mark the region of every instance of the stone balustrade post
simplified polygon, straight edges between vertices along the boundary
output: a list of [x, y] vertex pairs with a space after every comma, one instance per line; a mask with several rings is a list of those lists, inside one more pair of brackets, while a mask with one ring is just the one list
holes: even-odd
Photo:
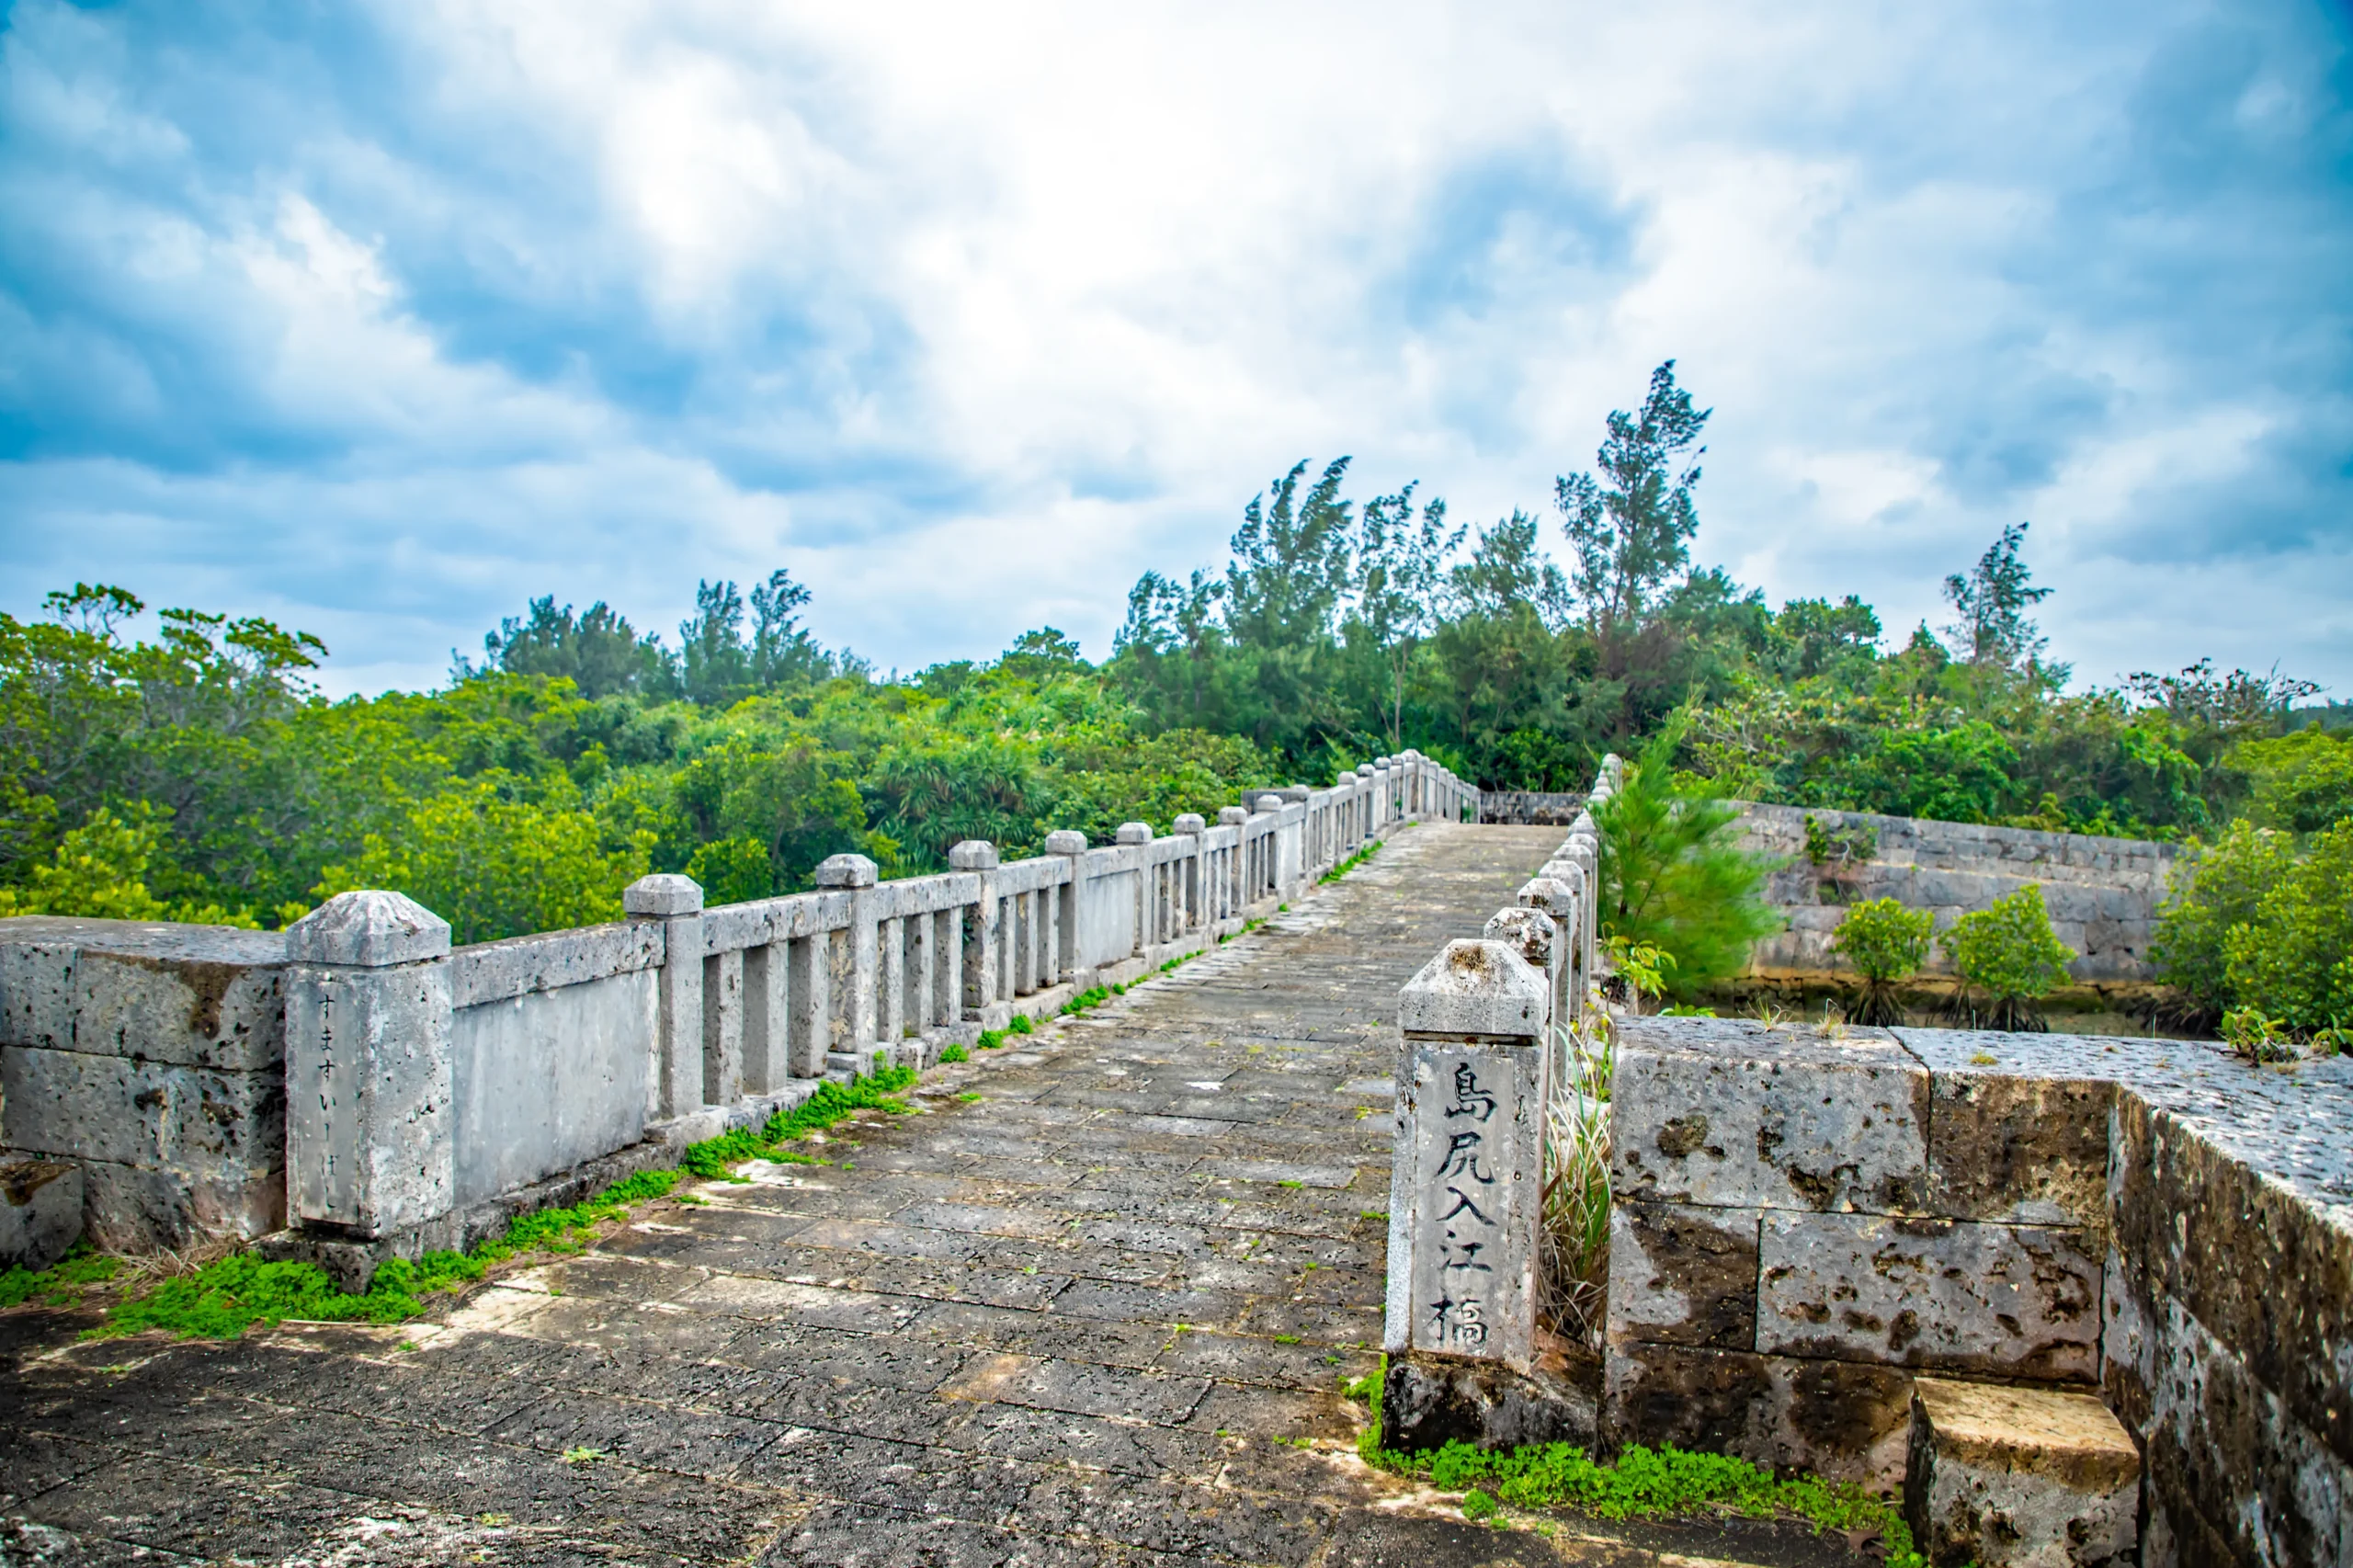
[[967, 840], [952, 846], [948, 858], [952, 870], [973, 874], [978, 883], [974, 904], [967, 908], [961, 939], [961, 995], [963, 1014], [984, 1028], [1002, 1028], [1009, 1019], [1009, 1011], [1000, 1001], [1000, 899], [996, 886], [999, 850], [989, 841]]
[[1384, 1337], [1394, 1380], [1402, 1357], [1496, 1363], [1524, 1371], [1532, 1363], [1541, 1201], [1542, 1148], [1550, 1054], [1544, 1048], [1551, 985], [1509, 940], [1454, 940], [1403, 988]]
[[659, 1121], [699, 1109], [703, 1103], [704, 1019], [703, 889], [691, 879], [678, 874], [654, 874], [631, 884], [623, 892], [624, 914], [633, 922], [658, 922], [665, 937], [665, 960], [656, 973], [657, 1003], [656, 1040], [649, 1065], [647, 1119]]
[[1583, 1016], [1583, 988], [1586, 979], [1581, 969], [1582, 951], [1580, 899], [1569, 882], [1550, 875], [1551, 866], [1523, 885], [1515, 899], [1521, 907], [1541, 911], [1549, 916], [1555, 930], [1556, 969], [1554, 974], [1553, 1023], [1563, 1028], [1576, 1023]]
[[[1238, 916], [1246, 905], [1246, 872], [1247, 852], [1237, 833], [1235, 845], [1229, 850], [1223, 869], [1218, 919]], [[1218, 826], [1240, 828], [1247, 824], [1250, 813], [1245, 806], [1221, 807], [1218, 816]]]
[[1182, 923], [1187, 930], [1206, 925], [1211, 918], [1206, 843], [1207, 823], [1199, 813], [1180, 813], [1172, 823], [1172, 833], [1192, 840], [1189, 855], [1183, 863], [1182, 895], [1184, 909]]
[[456, 1200], [450, 929], [447, 922], [397, 892], [358, 891], [337, 894], [286, 930], [285, 1044], [288, 1210], [293, 1221], [364, 1242], [416, 1230], [449, 1216]]
[[1088, 846], [1085, 834], [1075, 830], [1059, 830], [1047, 834], [1043, 846], [1045, 854], [1065, 858], [1069, 864], [1068, 880], [1040, 903], [1051, 907], [1055, 931], [1040, 942], [1038, 985], [1042, 989], [1063, 979], [1074, 978], [1078, 968], [1078, 929]]
[[858, 1059], [860, 1072], [878, 1040], [878, 980], [880, 962], [877, 911], [879, 869], [873, 859], [852, 852], [828, 857], [815, 868], [813, 880], [820, 890], [843, 890], [850, 894], [850, 917], [845, 938], [848, 951], [842, 982], [843, 1049]]
[[1145, 954], [1160, 937], [1157, 898], [1153, 869], [1145, 851], [1154, 836], [1148, 823], [1130, 822], [1120, 824], [1114, 833], [1114, 846], [1129, 852], [1122, 858], [1125, 869], [1133, 869], [1135, 954]]

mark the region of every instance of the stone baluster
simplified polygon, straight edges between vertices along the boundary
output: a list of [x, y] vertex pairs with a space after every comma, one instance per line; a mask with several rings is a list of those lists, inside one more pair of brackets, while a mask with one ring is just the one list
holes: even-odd
[[845, 993], [841, 999], [842, 1048], [853, 1060], [855, 1071], [867, 1072], [878, 1034], [877, 984], [879, 965], [877, 904], [878, 869], [875, 862], [863, 855], [846, 853], [828, 857], [815, 868], [814, 880], [819, 890], [841, 890], [850, 894], [849, 922], [845, 937], [849, 952], [840, 975]]
[[996, 888], [999, 851], [989, 841], [967, 840], [951, 846], [949, 861], [952, 869], [973, 874], [978, 883], [974, 903], [965, 909], [961, 948], [961, 989], [964, 1014], [985, 1028], [1003, 1028], [1009, 1021], [1010, 1012], [1002, 998], [999, 969], [1002, 949], [1000, 931], [1000, 902]]
[[665, 960], [656, 973], [657, 1003], [656, 1043], [649, 1063], [647, 1119], [665, 1120], [697, 1110], [703, 1104], [704, 1001], [705, 976], [702, 927], [703, 889], [689, 877], [666, 873], [645, 876], [623, 891], [624, 912], [631, 921], [659, 923], [665, 937]]
[[1041, 949], [1042, 969], [1038, 983], [1041, 988], [1055, 983], [1056, 978], [1074, 978], [1078, 967], [1076, 942], [1080, 901], [1087, 867], [1086, 854], [1088, 846], [1085, 834], [1075, 830], [1060, 830], [1048, 834], [1044, 842], [1045, 854], [1066, 858], [1069, 867], [1068, 881], [1058, 889], [1050, 890], [1049, 900], [1060, 912], [1060, 940]]

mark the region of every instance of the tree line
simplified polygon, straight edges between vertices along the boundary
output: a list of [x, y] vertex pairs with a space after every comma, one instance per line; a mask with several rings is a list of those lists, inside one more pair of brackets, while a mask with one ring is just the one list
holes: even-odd
[[1055, 628], [1027, 631], [995, 659], [949, 662], [890, 679], [802, 625], [809, 593], [783, 569], [749, 586], [705, 580], [674, 644], [599, 601], [582, 613], [543, 596], [491, 631], [440, 690], [326, 701], [309, 683], [322, 643], [261, 619], [165, 608], [143, 637], [145, 605], [124, 587], [83, 585], [51, 595], [44, 616], [0, 619], [0, 911], [159, 915], [277, 926], [344, 886], [398, 886], [451, 918], [462, 941], [613, 917], [620, 887], [647, 869], [688, 871], [719, 901], [799, 890], [826, 855], [857, 849], [894, 873], [937, 868], [958, 838], [988, 837], [1017, 854], [1060, 825], [1107, 837], [1120, 820], [1214, 811], [1249, 785], [1326, 781], [1336, 769], [1415, 746], [1487, 789], [1575, 790], [1606, 753], [1654, 752], [1684, 793], [2156, 837], [2212, 836], [2236, 819], [2302, 835], [2339, 820], [2351, 800], [2344, 729], [2298, 727], [2309, 683], [2198, 664], [2081, 692], [2047, 655], [2021, 523], [1944, 583], [1950, 623], [1893, 641], [1858, 597], [1796, 598], [1779, 606], [1694, 558], [1707, 421], [1666, 362], [1634, 409], [1609, 414], [1591, 468], [1559, 477], [1549, 508], [1468, 528], [1416, 485], [1355, 500], [1348, 459], [1295, 465], [1246, 504], [1223, 563], [1137, 582], [1111, 655], [1096, 665]]

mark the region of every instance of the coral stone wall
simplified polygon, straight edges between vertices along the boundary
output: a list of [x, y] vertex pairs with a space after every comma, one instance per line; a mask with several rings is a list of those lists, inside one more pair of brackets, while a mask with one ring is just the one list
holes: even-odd
[[1710, 1019], [1622, 1019], [1612, 1103], [1614, 1206], [1604, 1422], [1614, 1439], [1711, 1449], [1891, 1487], [1901, 1480], [1915, 1375], [2096, 1387], [2143, 1447], [2147, 1489], [2143, 1568], [2206, 1562], [2320, 1566], [2353, 1562], [2353, 1063], [2338, 1059], [2258, 1069], [2205, 1043], [1924, 1029], [1830, 1029]]
[[[2153, 983], [2148, 946], [2177, 850], [2154, 842], [1753, 803], [1743, 809], [1743, 846], [1786, 861], [1768, 881], [1766, 900], [1789, 921], [1786, 931], [1756, 945], [1751, 966], [1762, 976], [1824, 973], [1843, 968], [1828, 943], [1848, 903], [1882, 896], [1936, 913], [1938, 930], [2028, 883], [2039, 883], [2057, 937], [2079, 955], [2069, 970], [2077, 983]], [[1877, 841], [1871, 856], [1848, 866], [1819, 867], [1807, 858], [1805, 824], [1809, 815], [1832, 835], [1870, 830]], [[1930, 956], [1929, 973], [1951, 973], [1939, 948]]]

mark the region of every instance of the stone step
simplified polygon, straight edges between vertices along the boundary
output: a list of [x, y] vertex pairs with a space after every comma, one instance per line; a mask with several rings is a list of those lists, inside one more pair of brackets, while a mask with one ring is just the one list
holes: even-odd
[[1916, 1546], [1937, 1568], [2120, 1568], [2136, 1562], [2141, 1463], [2133, 1439], [2100, 1399], [2092, 1394], [1953, 1381], [1925, 1377], [1915, 1380], [1904, 1501]]

